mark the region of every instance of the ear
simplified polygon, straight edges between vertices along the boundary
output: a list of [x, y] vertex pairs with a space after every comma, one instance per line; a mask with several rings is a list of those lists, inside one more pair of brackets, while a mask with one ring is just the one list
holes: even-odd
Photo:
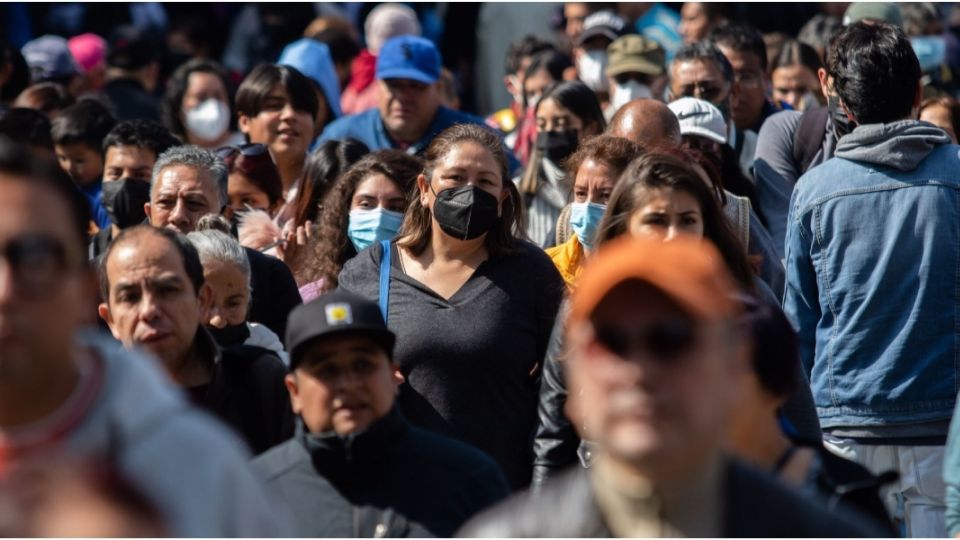
[[911, 117], [913, 119], [918, 119], [920, 106], [923, 100], [923, 83], [918, 80], [917, 88], [914, 100]]
[[827, 72], [825, 68], [817, 68], [817, 77], [819, 81], [820, 86], [820, 90], [825, 99], [829, 99], [828, 84], [828, 76]]
[[422, 173], [417, 176], [416, 184], [419, 190], [419, 194], [420, 202], [423, 207], [428, 207], [428, 202], [429, 182], [425, 175]]
[[405, 383], [405, 377], [402, 373], [399, 366], [396, 362], [391, 362], [391, 367], [393, 371], [392, 376], [397, 387]]
[[243, 134], [249, 134], [250, 129], [250, 125], [251, 119], [242, 113], [238, 113], [238, 127]]
[[213, 302], [213, 290], [211, 285], [205, 282], [201, 287], [198, 296], [199, 307], [201, 319], [201, 324], [205, 324], [210, 318], [210, 313]]
[[504, 85], [508, 93], [513, 94], [521, 90], [514, 85], [513, 77], [510, 75], [508, 75], [503, 78]]
[[144, 204], [144, 212], [147, 218], [148, 222], [152, 224], [153, 221], [152, 216], [152, 210], [151, 205], [149, 202], [145, 203]]
[[289, 393], [290, 397], [291, 407], [295, 415], [299, 415], [302, 411], [302, 404], [299, 395], [299, 391], [297, 383], [297, 379], [295, 373], [291, 373], [284, 376], [284, 383]]
[[100, 303], [98, 307], [98, 313], [101, 319], [105, 321], [110, 329], [111, 333], [117, 340], [121, 339], [112, 319], [112, 315], [110, 311], [107, 303]]

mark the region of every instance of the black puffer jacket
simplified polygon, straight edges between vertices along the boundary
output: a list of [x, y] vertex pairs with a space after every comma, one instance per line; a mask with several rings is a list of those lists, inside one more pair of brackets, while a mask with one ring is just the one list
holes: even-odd
[[299, 420], [295, 438], [257, 458], [253, 463], [255, 471], [293, 517], [294, 534], [304, 537], [383, 537], [450, 536], [470, 517], [508, 495], [509, 491], [503, 474], [492, 459], [470, 446], [420, 429], [408, 423], [395, 406], [390, 413], [370, 426], [366, 431], [345, 437], [331, 433], [318, 435], [307, 433]]

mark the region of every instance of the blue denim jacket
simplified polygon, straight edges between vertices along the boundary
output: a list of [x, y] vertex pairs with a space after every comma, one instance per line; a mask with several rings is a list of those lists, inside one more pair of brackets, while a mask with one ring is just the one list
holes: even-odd
[[[905, 133], [886, 132], [875, 140], [873, 155], [859, 147], [846, 153], [861, 160], [834, 157], [801, 176], [792, 195], [786, 237], [786, 285], [783, 308], [798, 331], [802, 362], [810, 380], [822, 427], [883, 426], [949, 419], [958, 393], [960, 355], [960, 149], [929, 133], [934, 128], [918, 122], [903, 122], [908, 128]], [[837, 156], [843, 156], [842, 144], [868, 132], [862, 126], [839, 142]], [[925, 131], [926, 141], [910, 140], [910, 129]], [[875, 125], [875, 135], [889, 124]]]

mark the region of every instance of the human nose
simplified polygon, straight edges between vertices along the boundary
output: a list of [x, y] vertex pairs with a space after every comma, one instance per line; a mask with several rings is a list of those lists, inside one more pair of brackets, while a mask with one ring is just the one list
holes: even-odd
[[676, 225], [672, 224], [666, 228], [666, 230], [663, 238], [663, 242], [666, 243], [671, 242], [677, 239], [679, 234], [680, 234], [679, 229]]
[[294, 117], [296, 112], [292, 104], [288, 102], [281, 110], [280, 115], [281, 120], [286, 119], [290, 119]]
[[222, 329], [227, 326], [227, 322], [226, 318], [219, 307], [212, 307], [210, 311], [209, 325], [215, 328]]
[[170, 213], [169, 222], [179, 228], [184, 232], [188, 232], [186, 226], [189, 222], [186, 205], [182, 199], [178, 199], [176, 204]]
[[145, 322], [150, 322], [155, 320], [158, 318], [160, 311], [159, 303], [155, 295], [148, 293], [144, 293], [139, 304], [139, 319]]

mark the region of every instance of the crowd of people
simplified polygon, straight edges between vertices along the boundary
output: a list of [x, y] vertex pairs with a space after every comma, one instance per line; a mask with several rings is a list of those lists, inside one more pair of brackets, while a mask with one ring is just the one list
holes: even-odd
[[[769, 6], [707, 3], [569, 3], [546, 5], [556, 17], [542, 34], [524, 4], [252, 4], [181, 7], [145, 4], [4, 5], [0, 66], [0, 536], [519, 537], [960, 537], [960, 287], [960, 85], [960, 10], [940, 4], [828, 3], [789, 8], [804, 15], [775, 28], [756, 21]], [[495, 79], [510, 102], [487, 108], [479, 49], [519, 22]]]

